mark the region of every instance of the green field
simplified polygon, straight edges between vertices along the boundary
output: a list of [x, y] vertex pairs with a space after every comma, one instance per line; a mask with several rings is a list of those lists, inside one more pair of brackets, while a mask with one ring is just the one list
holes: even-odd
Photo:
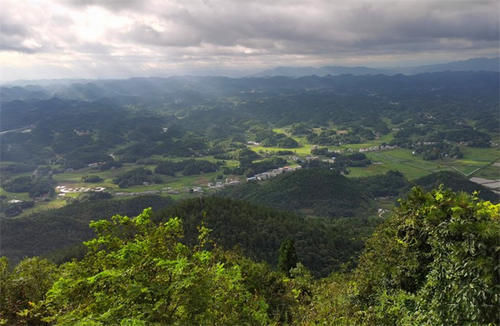
[[372, 161], [372, 165], [365, 167], [355, 167], [349, 168], [350, 172], [349, 176], [357, 177], [375, 175], [384, 173], [390, 170], [397, 170], [401, 172], [409, 179], [414, 179], [437, 171], [447, 169], [442, 164], [429, 161], [425, 161], [413, 155], [410, 150], [402, 149], [398, 149], [389, 151], [365, 153]]
[[55, 209], [60, 208], [68, 204], [68, 201], [64, 199], [58, 198], [52, 200], [39, 202], [33, 207], [28, 209], [24, 209], [21, 214], [13, 218], [16, 218], [23, 217], [31, 214], [37, 212], [51, 209]]
[[285, 148], [275, 147], [253, 146], [249, 146], [249, 148], [257, 153], [266, 152], [270, 152], [272, 153], [280, 151], [291, 151], [295, 153], [297, 154], [295, 155], [305, 156], [310, 155], [311, 150], [313, 147], [313, 145], [306, 144], [296, 148]]
[[[500, 166], [496, 165], [490, 164], [473, 173], [474, 178], [475, 177], [479, 177], [489, 179], [500, 179]], [[496, 164], [500, 164], [500, 160], [496, 160]]]
[[7, 196], [5, 197], [9, 200], [13, 199], [22, 200], [30, 200], [29, 195], [26, 191], [26, 193], [11, 193], [6, 191], [2, 188], [0, 186], [0, 196]]
[[[397, 170], [401, 172], [410, 180], [418, 178], [434, 172], [446, 170], [458, 172], [467, 176], [481, 176], [489, 178], [500, 178], [499, 169], [490, 165], [496, 161], [500, 161], [500, 149], [496, 147], [492, 148], [476, 148], [461, 146], [460, 149], [464, 155], [463, 159], [458, 159], [427, 161], [416, 155], [413, 155], [411, 150], [407, 149], [398, 149], [386, 151], [364, 153], [374, 162], [370, 166], [364, 167], [351, 167], [349, 177], [356, 177], [370, 176], [384, 173], [390, 170]], [[308, 143], [305, 137], [301, 137], [291, 136], [286, 128], [274, 128], [273, 131], [277, 133], [282, 133], [293, 138], [298, 142], [300, 146], [296, 148], [264, 147], [265, 146], [249, 146], [249, 148], [258, 153], [273, 153], [286, 150], [293, 151], [296, 155], [303, 156], [311, 155], [311, 151], [315, 146]], [[351, 150], [356, 153], [361, 148], [366, 148], [380, 145], [384, 143], [389, 143], [393, 138], [393, 132], [369, 142], [358, 144], [349, 144], [341, 146], [317, 146], [320, 147], [326, 147], [331, 150]]]
[[[375, 175], [387, 172], [389, 170], [397, 170], [403, 173], [410, 180], [418, 178], [434, 172], [446, 170], [458, 172], [467, 176], [477, 176], [476, 172], [480, 174], [481, 168], [486, 168], [488, 177], [494, 177], [495, 172], [493, 167], [489, 167], [492, 162], [500, 159], [500, 151], [496, 148], [473, 148], [465, 147], [461, 149], [464, 154], [464, 158], [455, 160], [443, 160], [427, 161], [417, 156], [413, 155], [411, 151], [406, 149], [401, 149], [379, 152], [371, 152], [366, 154], [372, 161], [371, 165], [367, 167], [351, 167], [349, 176], [356, 177]], [[496, 178], [500, 177], [497, 172]]]

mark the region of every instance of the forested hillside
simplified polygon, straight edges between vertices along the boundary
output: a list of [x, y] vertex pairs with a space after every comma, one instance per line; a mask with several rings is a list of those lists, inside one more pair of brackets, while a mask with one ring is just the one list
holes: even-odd
[[[477, 192], [481, 199], [498, 203], [498, 195], [487, 189], [455, 173], [440, 173], [410, 182], [400, 173], [391, 171], [383, 175], [359, 178], [348, 178], [328, 169], [312, 168], [285, 174], [262, 183], [250, 183], [217, 192], [215, 198], [207, 197], [176, 201], [169, 197], [146, 195], [128, 199], [106, 199], [97, 193], [92, 193], [65, 207], [34, 213], [25, 217], [2, 220], [2, 254], [15, 262], [27, 256], [39, 255], [48, 256], [58, 261], [81, 255], [81, 248], [77, 246], [81, 241], [87, 241], [93, 234], [88, 225], [89, 221], [105, 218], [116, 213], [131, 216], [138, 214], [144, 207], [153, 207], [157, 219], [167, 216], [183, 216], [187, 239], [191, 241], [201, 220], [205, 220], [218, 243], [228, 250], [239, 245], [248, 256], [274, 265], [281, 238], [292, 237], [302, 245], [298, 249], [305, 265], [316, 274], [325, 275], [345, 264], [354, 261], [366, 238], [382, 220], [377, 209], [396, 203], [396, 197], [404, 197], [414, 184], [431, 190], [438, 182], [455, 191]], [[225, 197], [239, 200], [221, 199]]]
[[275, 265], [278, 260], [278, 250], [284, 238], [294, 240], [298, 258], [315, 275], [325, 276], [335, 270], [341, 269], [343, 264], [347, 268], [354, 264], [365, 240], [380, 221], [374, 218], [362, 217], [333, 220], [324, 218], [309, 218], [250, 204], [248, 202], [226, 199], [213, 198], [192, 199], [170, 207], [153, 215], [155, 220], [163, 220], [167, 217], [177, 216], [183, 219], [186, 243], [196, 243], [197, 226], [203, 223], [212, 230], [211, 236], [218, 245], [226, 249], [239, 248], [247, 256], [258, 261], [264, 261], [271, 265]]
[[312, 215], [330, 217], [368, 216], [373, 213], [372, 197], [355, 180], [349, 179], [337, 172], [326, 169], [316, 169], [303, 169], [295, 172], [282, 175], [264, 183], [250, 183], [233, 189], [229, 189], [221, 194], [236, 198], [287, 210], [294, 210]]
[[323, 168], [309, 168], [282, 175], [263, 183], [252, 182], [216, 193], [220, 196], [240, 199], [280, 209], [294, 211], [309, 215], [328, 217], [370, 216], [375, 214], [375, 209], [378, 204], [375, 200], [381, 198], [387, 199], [405, 196], [412, 186], [420, 186], [428, 190], [435, 188], [442, 185], [455, 191], [464, 191], [470, 193], [477, 191], [480, 198], [484, 200], [489, 200], [495, 203], [499, 201], [499, 195], [484, 186], [472, 182], [460, 174], [453, 172], [438, 172], [409, 182], [399, 171], [389, 171], [385, 174], [359, 178], [348, 178], [336, 171]]
[[[172, 199], [155, 196], [142, 196], [126, 200], [107, 200], [87, 201], [80, 203], [75, 203], [62, 208], [37, 213], [21, 219], [7, 219], [2, 221], [2, 237], [1, 242], [2, 256], [7, 256], [11, 261], [16, 262], [27, 256], [34, 256], [45, 255], [62, 250], [67, 249], [91, 238], [94, 234], [88, 226], [90, 222], [110, 217], [115, 214], [136, 215], [146, 207], [151, 207], [155, 209], [160, 209], [172, 203]], [[70, 251], [66, 253], [71, 257], [75, 252]]]
[[[114, 215], [111, 219], [90, 223], [96, 234], [92, 240], [85, 242], [88, 251], [82, 259], [58, 265], [40, 258], [26, 258], [11, 270], [5, 257], [0, 259], [0, 283], [2, 294], [0, 301], [0, 322], [11, 325], [102, 325], [199, 324], [304, 325], [325, 324], [348, 325], [493, 325], [497, 322], [499, 301], [498, 252], [496, 245], [500, 236], [500, 207], [464, 193], [457, 194], [441, 188], [427, 193], [416, 187], [369, 240], [355, 270], [335, 273], [324, 279], [315, 279], [301, 262], [304, 242], [281, 238], [279, 270], [245, 257], [238, 251], [228, 251], [218, 246], [212, 235], [225, 226], [215, 223], [212, 231], [206, 226], [212, 222], [211, 214], [224, 213], [228, 206], [236, 206], [231, 201], [217, 199], [188, 203], [174, 210], [153, 214], [149, 208], [135, 218]], [[269, 211], [252, 209], [256, 216], [266, 216]], [[170, 216], [166, 214], [186, 214], [187, 218]], [[197, 224], [197, 233], [191, 233]], [[334, 248], [325, 248], [327, 254]], [[281, 218], [290, 219], [285, 213]]]
[[266, 261], [273, 266], [277, 261], [277, 253], [282, 239], [289, 238], [296, 240], [299, 255], [306, 266], [312, 270], [314, 274], [324, 276], [346, 264], [352, 264], [363, 247], [364, 241], [371, 233], [380, 220], [366, 217], [334, 219], [308, 218], [251, 204], [247, 202], [218, 198], [203, 198], [191, 199], [172, 204], [171, 200], [159, 197], [142, 197], [126, 200], [101, 200], [70, 205], [60, 209], [36, 214], [26, 218], [5, 221], [3, 225], [2, 254], [15, 263], [26, 256], [47, 256], [58, 262], [80, 256], [82, 252], [78, 244], [91, 238], [94, 232], [88, 227], [89, 222], [101, 219], [117, 212], [123, 215], [133, 216], [145, 206], [154, 207], [157, 212], [153, 215], [155, 221], [161, 221], [168, 217], [182, 217], [184, 222], [185, 242], [191, 245], [196, 239], [197, 227], [202, 221], [213, 230], [212, 237], [221, 246], [227, 249], [239, 248], [248, 256], [259, 261]]
[[488, 200], [495, 203], [498, 203], [500, 196], [499, 194], [492, 191], [486, 187], [470, 181], [462, 175], [456, 173], [450, 172], [439, 172], [418, 179], [414, 181], [415, 185], [420, 186], [427, 190], [431, 190], [431, 189], [436, 188], [441, 184], [456, 191], [461, 191], [469, 193], [478, 192], [478, 196], [484, 200]]

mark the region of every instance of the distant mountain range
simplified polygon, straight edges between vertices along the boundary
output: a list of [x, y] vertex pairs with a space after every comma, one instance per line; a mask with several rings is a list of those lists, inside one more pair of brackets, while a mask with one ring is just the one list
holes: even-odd
[[255, 77], [268, 77], [277, 76], [298, 77], [315, 75], [319, 76], [348, 74], [353, 75], [370, 75], [383, 74], [387, 75], [404, 74], [413, 74], [437, 72], [452, 71], [491, 71], [500, 72], [500, 57], [495, 58], [474, 58], [462, 61], [457, 61], [440, 64], [426, 65], [411, 67], [374, 68], [359, 66], [354, 67], [342, 66], [303, 67], [291, 67], [281, 66], [262, 71], [252, 76]]
[[366, 75], [387, 74], [391, 72], [388, 70], [357, 66], [359, 67], [332, 66], [314, 67], [286, 67], [282, 66], [265, 70], [254, 75], [256, 77], [276, 76], [297, 77], [316, 75], [318, 76], [335, 75], [349, 74], [354, 75]]
[[[33, 81], [29, 84], [18, 86], [10, 85], [0, 86], [0, 103], [15, 101], [47, 100], [54, 97], [65, 99], [89, 101], [111, 101], [119, 105], [136, 105], [144, 107], [159, 108], [171, 105], [184, 107], [202, 103], [210, 98], [236, 96], [266, 93], [271, 94], [318, 89], [359, 96], [368, 94], [393, 94], [397, 91], [400, 95], [411, 94], [417, 89], [428, 92], [446, 85], [447, 92], [456, 92], [464, 94], [476, 91], [498, 91], [498, 80], [499, 72], [489, 71], [456, 71], [430, 72], [418, 74], [385, 74], [375, 73], [375, 69], [359, 67], [349, 71], [344, 66], [339, 74], [334, 75], [331, 69], [327, 76], [321, 76], [317, 71], [295, 70], [308, 75], [231, 78], [227, 77], [191, 76], [176, 76], [164, 78], [141, 78], [98, 80], [54, 80], [54, 83]], [[314, 75], [307, 74], [315, 71]], [[425, 69], [431, 69], [428, 65]]]

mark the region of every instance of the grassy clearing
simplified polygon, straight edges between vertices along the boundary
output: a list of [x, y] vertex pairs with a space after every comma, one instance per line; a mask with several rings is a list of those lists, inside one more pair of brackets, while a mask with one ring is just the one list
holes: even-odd
[[13, 199], [22, 200], [26, 201], [31, 200], [28, 193], [27, 192], [23, 193], [13, 193], [5, 191], [4, 189], [0, 187], [0, 195], [3, 196], [7, 196], [5, 197], [9, 200]]
[[302, 145], [302, 146], [295, 148], [286, 148], [274, 147], [254, 146], [249, 146], [249, 148], [257, 153], [261, 152], [270, 152], [287, 151], [291, 151], [299, 155], [303, 156], [310, 155], [311, 150], [313, 147], [313, 145]]
[[374, 146], [378, 146], [384, 144], [384, 143], [388, 144], [393, 138], [393, 134], [389, 132], [389, 134], [383, 136], [377, 139], [372, 140], [368, 142], [357, 144], [348, 144], [340, 146], [325, 146], [330, 149], [335, 150], [345, 150], [349, 149], [358, 150], [362, 148], [366, 148]]
[[401, 172], [409, 179], [415, 179], [423, 176], [446, 168], [439, 162], [426, 161], [412, 154], [410, 150], [402, 149], [398, 149], [394, 150], [381, 152], [375, 152], [367, 153], [367, 155], [375, 164], [371, 165], [377, 167], [373, 169], [387, 169], [383, 172], [390, 170], [397, 170]]
[[66, 205], [67, 203], [68, 202], [64, 199], [59, 198], [46, 202], [40, 202], [36, 204], [33, 208], [26, 209], [19, 215], [15, 217], [17, 218], [26, 216], [36, 212], [52, 209], [55, 209], [60, 208]]
[[418, 178], [434, 172], [442, 170], [446, 170], [446, 168], [440, 168], [439, 166], [435, 166], [431, 168], [427, 166], [425, 167], [419, 167], [416, 162], [403, 160], [399, 160], [390, 156], [391, 155], [386, 155], [382, 157], [377, 156], [377, 162], [367, 167], [355, 167], [349, 168], [350, 172], [349, 177], [362, 177], [376, 175], [385, 173], [390, 170], [397, 170], [404, 174], [406, 178], [410, 180]]
[[214, 158], [212, 155], [196, 157], [165, 157], [161, 155], [154, 155], [150, 157], [152, 159], [160, 161], [165, 161], [178, 162], [186, 160], [193, 160], [191, 159], [198, 160], [204, 160], [209, 161], [214, 163], [222, 160]]
[[491, 165], [490, 165], [480, 170], [473, 174], [474, 177], [479, 177], [489, 179], [500, 179], [500, 167]]
[[467, 160], [479, 162], [491, 162], [500, 160], [500, 148], [479, 148], [467, 147], [463, 146], [460, 148], [465, 158], [457, 161]]
[[239, 161], [235, 160], [225, 160], [225, 165], [230, 168], [234, 168], [239, 166]]
[[[315, 145], [308, 143], [306, 137], [297, 136], [293, 136], [288, 132], [286, 128], [274, 128], [273, 130], [274, 132], [284, 134], [292, 138], [299, 143], [299, 147], [290, 149], [277, 147], [251, 146], [248, 147], [258, 153], [260, 151], [276, 152], [278, 151], [289, 150], [293, 151], [298, 155], [303, 155], [301, 156], [310, 155], [311, 150], [314, 146], [321, 147], [326, 147], [331, 150], [344, 150], [351, 149], [356, 151], [361, 148], [365, 148], [369, 147], [382, 145], [384, 143], [388, 143], [394, 139], [393, 133], [389, 133], [377, 139], [363, 143], [357, 144], [348, 144], [340, 146], [323, 146]], [[319, 128], [314, 128], [315, 133], [319, 133], [321, 129]]]
[[288, 136], [290, 136], [290, 134], [287, 130], [286, 128], [273, 128], [272, 131], [276, 133], [284, 134]]
[[[446, 170], [458, 172], [469, 176], [475, 171], [481, 172], [483, 167], [485, 168], [482, 174], [490, 177], [496, 173], [494, 167], [488, 167], [493, 160], [498, 159], [498, 149], [466, 148], [463, 150], [465, 158], [456, 160], [443, 160], [427, 161], [418, 156], [412, 155], [411, 151], [406, 149], [398, 149], [389, 151], [377, 152], [372, 152], [365, 154], [375, 163], [367, 167], [357, 168], [350, 168], [350, 176], [355, 177], [369, 176], [384, 173], [390, 170], [397, 170], [403, 173], [410, 180], [418, 178], [434, 172]], [[475, 176], [479, 174], [474, 173]]]
[[167, 187], [169, 187], [178, 191], [185, 191], [189, 188], [196, 186], [201, 186], [206, 187], [209, 182], [213, 182], [218, 173], [216, 172], [199, 175], [171, 177], [166, 177], [165, 182], [161, 184], [141, 185], [134, 186], [126, 188], [116, 188], [115, 191], [120, 192], [135, 192], [154, 191], [158, 191], [162, 190]]
[[220, 173], [214, 172], [210, 173], [207, 173], [200, 175], [187, 176], [177, 177], [167, 183], [166, 185], [175, 188], [179, 188], [197, 186], [207, 186], [207, 183], [212, 182], [216, 177]]

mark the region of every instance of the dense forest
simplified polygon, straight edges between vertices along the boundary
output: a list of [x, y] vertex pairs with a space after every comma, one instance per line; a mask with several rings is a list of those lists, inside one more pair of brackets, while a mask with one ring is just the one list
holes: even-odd
[[384, 175], [349, 179], [328, 169], [314, 168], [283, 175], [264, 184], [248, 183], [218, 192], [212, 197], [177, 200], [156, 195], [145, 195], [117, 200], [108, 198], [105, 193], [88, 193], [73, 203], [61, 208], [37, 212], [27, 216], [2, 220], [2, 255], [6, 256], [13, 262], [17, 262], [24, 257], [38, 255], [51, 258], [58, 262], [81, 254], [80, 242], [88, 240], [94, 233], [88, 226], [90, 222], [118, 214], [131, 216], [139, 214], [144, 207], [152, 207], [156, 215], [184, 217], [186, 229], [186, 239], [191, 239], [203, 217], [209, 227], [213, 229], [212, 235], [220, 245], [230, 249], [237, 245], [250, 257], [274, 264], [281, 237], [298, 236], [303, 242], [300, 250], [307, 250], [303, 260], [315, 275], [324, 275], [354, 261], [365, 240], [383, 219], [377, 215], [378, 198], [383, 198], [390, 203], [395, 203], [398, 197], [405, 197], [412, 186], [417, 185], [429, 190], [436, 187], [436, 180], [455, 191], [478, 192], [479, 198], [498, 203], [498, 195], [456, 173], [438, 173], [410, 182], [399, 172], [389, 172]]
[[[314, 278], [303, 263], [307, 249], [297, 233], [293, 238], [279, 237], [280, 245], [274, 256], [279, 268], [246, 257], [239, 249], [230, 250], [219, 246], [212, 236], [221, 225], [210, 226], [210, 215], [222, 211], [230, 202], [200, 200], [198, 208], [194, 203], [155, 214], [149, 208], [133, 218], [120, 215], [90, 223], [96, 235], [84, 243], [86, 250], [83, 258], [58, 265], [38, 257], [25, 259], [10, 268], [7, 258], [0, 258], [1, 297], [0, 302], [0, 321], [10, 325], [176, 325], [197, 324], [302, 325], [325, 324], [348, 325], [493, 325], [498, 321], [499, 287], [497, 242], [500, 235], [500, 206], [465, 193], [454, 193], [441, 187], [428, 193], [416, 187], [370, 237], [355, 269], [335, 272], [324, 278]], [[256, 210], [254, 216], [265, 216], [267, 212]]]
[[363, 188], [357, 182], [328, 169], [313, 168], [309, 169], [303, 169], [295, 172], [282, 175], [264, 184], [254, 183], [248, 183], [242, 186], [226, 190], [220, 194], [240, 199], [275, 207], [277, 208], [307, 212], [311, 215], [333, 217], [344, 217], [366, 215], [370, 214], [370, 196], [365, 193]]

